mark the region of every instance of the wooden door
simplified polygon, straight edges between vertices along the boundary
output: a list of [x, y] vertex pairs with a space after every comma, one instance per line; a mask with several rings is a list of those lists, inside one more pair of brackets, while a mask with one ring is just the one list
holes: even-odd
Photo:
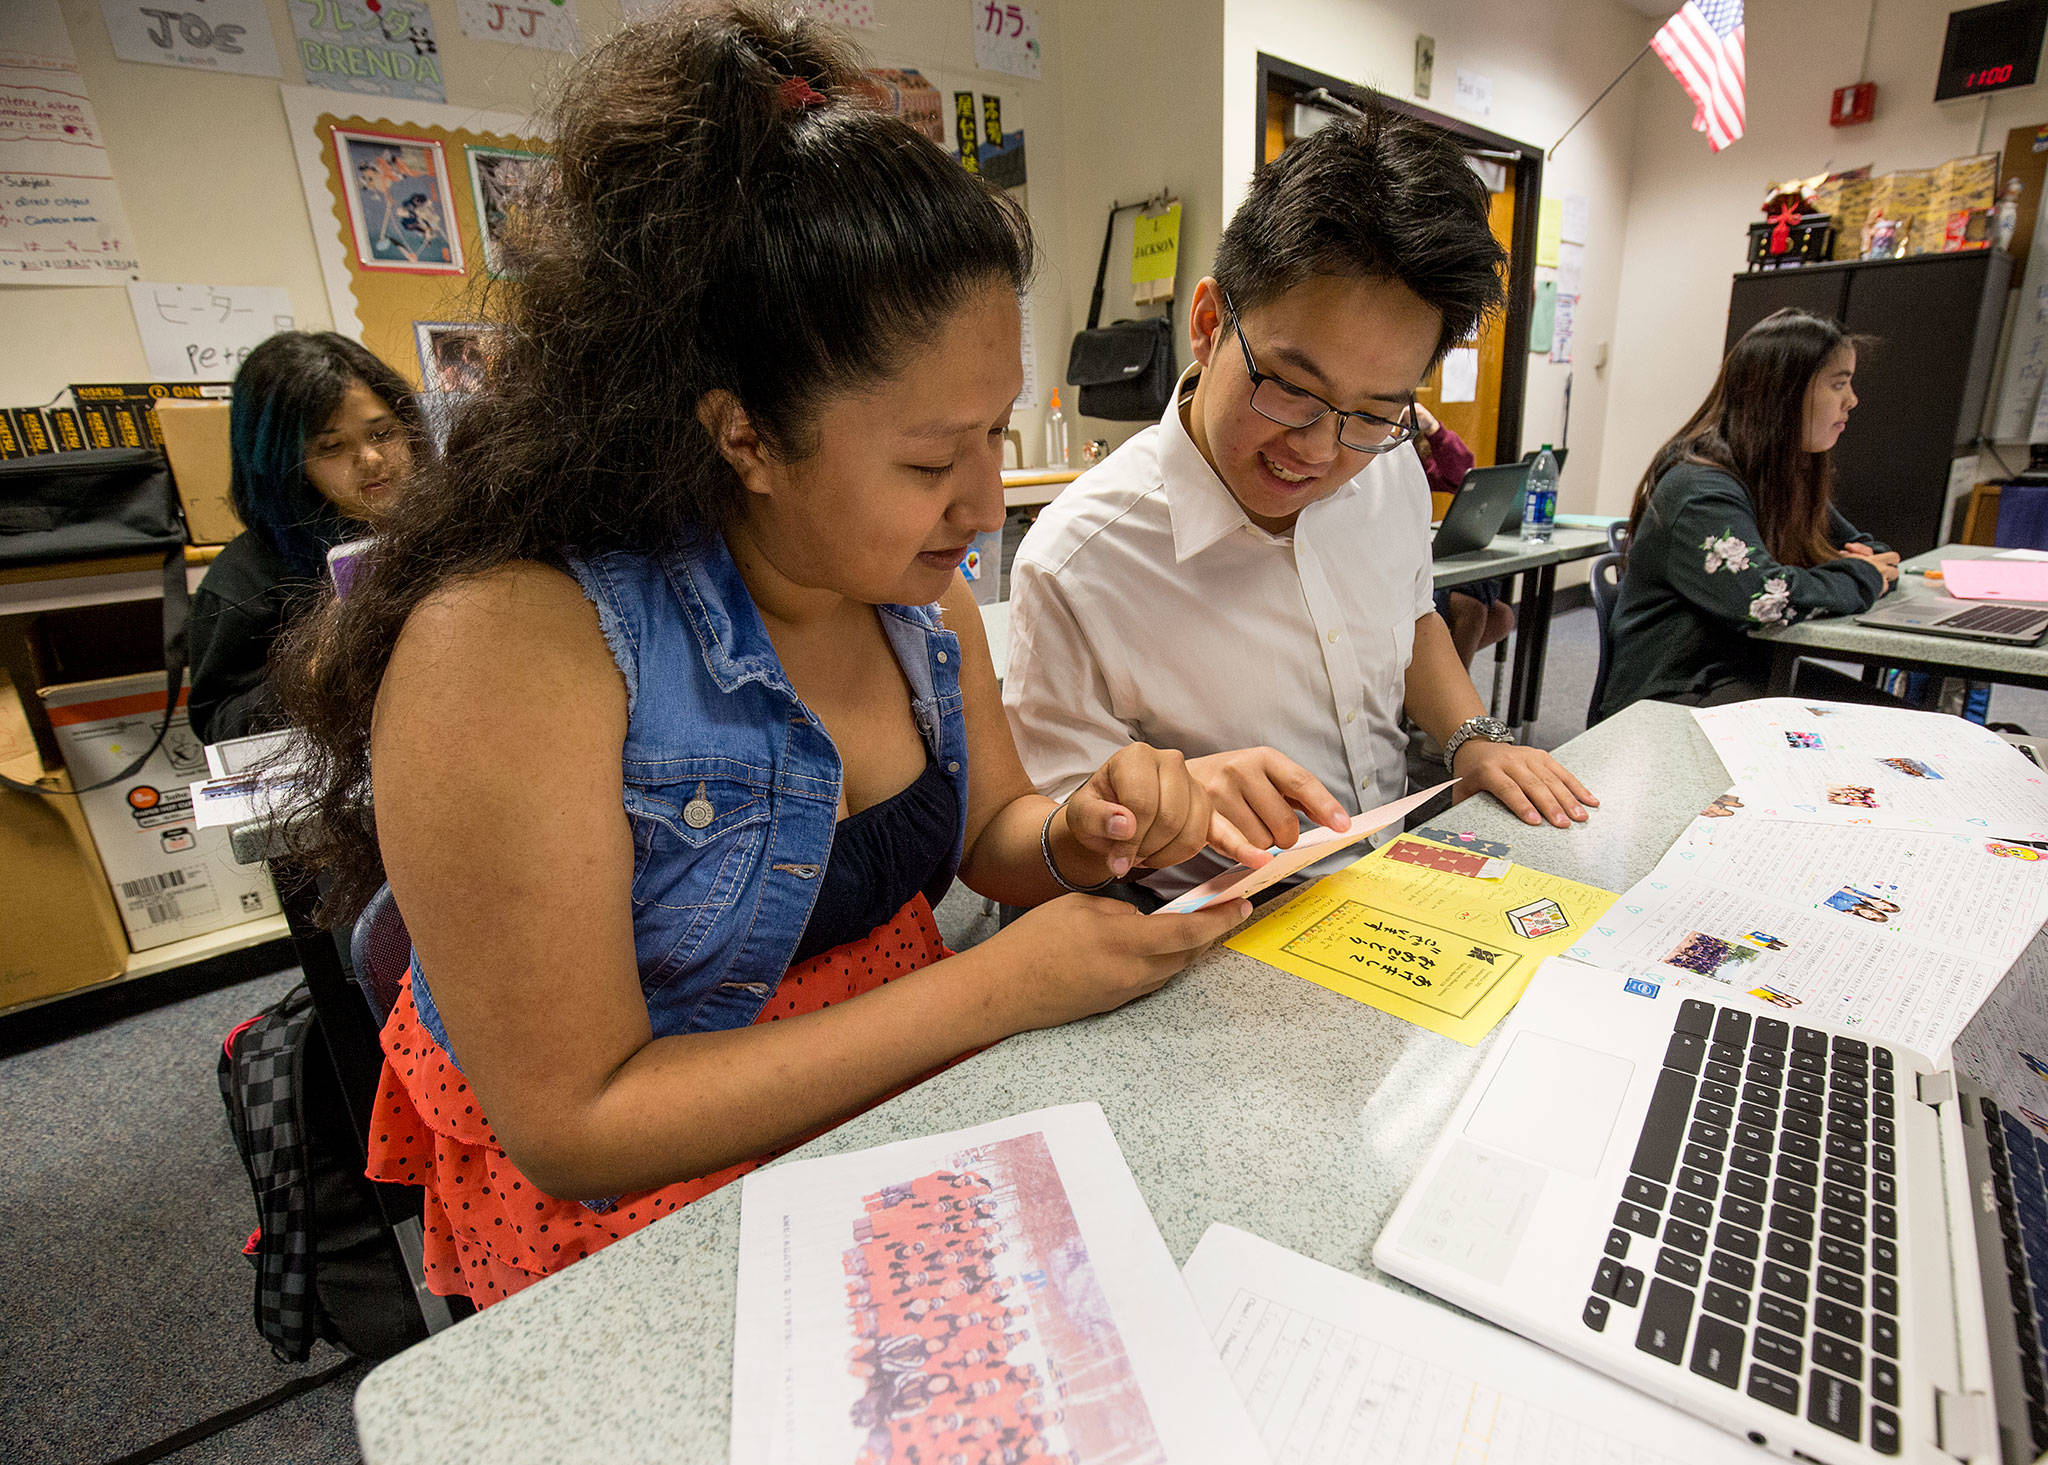
[[[1443, 402], [1443, 367], [1432, 373], [1417, 394], [1417, 400], [1464, 441], [1473, 452], [1476, 466], [1488, 466], [1497, 462], [1499, 411], [1506, 351], [1506, 312], [1497, 312], [1483, 321], [1474, 340], [1452, 349], [1477, 349], [1476, 391], [1471, 401]], [[1504, 168], [1505, 188], [1490, 195], [1489, 224], [1504, 249], [1511, 249], [1515, 214], [1515, 171]]]

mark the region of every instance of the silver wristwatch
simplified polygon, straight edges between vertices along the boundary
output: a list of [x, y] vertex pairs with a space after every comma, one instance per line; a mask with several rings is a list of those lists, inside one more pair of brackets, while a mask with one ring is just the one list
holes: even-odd
[[1465, 721], [1447, 741], [1443, 751], [1443, 761], [1447, 771], [1454, 773], [1454, 761], [1458, 752], [1467, 741], [1475, 737], [1494, 742], [1513, 743], [1515, 738], [1511, 730], [1499, 720], [1488, 716], [1476, 716]]

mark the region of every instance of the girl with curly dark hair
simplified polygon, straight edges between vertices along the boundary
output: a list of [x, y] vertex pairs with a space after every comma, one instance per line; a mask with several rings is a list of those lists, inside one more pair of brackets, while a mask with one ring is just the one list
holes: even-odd
[[[1032, 263], [1022, 214], [904, 123], [867, 103], [857, 56], [820, 24], [784, 12], [683, 6], [619, 32], [572, 71], [553, 113], [554, 160], [517, 213], [519, 280], [501, 288], [484, 389], [459, 410], [446, 447], [379, 537], [349, 595], [303, 625], [280, 685], [310, 744], [309, 795], [293, 826], [302, 856], [332, 875], [328, 918], [348, 920], [386, 874], [415, 944], [409, 980], [387, 1026], [371, 1173], [426, 1187], [429, 1281], [488, 1303], [725, 1181], [979, 1044], [1114, 1007], [1159, 985], [1243, 916], [1243, 905], [1163, 918], [1072, 891], [1217, 847], [1259, 861], [1172, 755], [1132, 743], [1063, 805], [1033, 794], [1013, 748], [975, 604], [955, 568], [976, 534], [1001, 523], [1000, 446], [1020, 377], [1019, 297]], [[1035, 910], [965, 955], [945, 951], [929, 910], [956, 875], [977, 892]]]

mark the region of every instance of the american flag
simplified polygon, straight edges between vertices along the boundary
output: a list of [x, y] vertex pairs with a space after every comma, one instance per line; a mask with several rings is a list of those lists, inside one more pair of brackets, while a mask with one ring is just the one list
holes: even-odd
[[1745, 110], [1744, 12], [1742, 0], [1688, 0], [1657, 33], [1650, 44], [1697, 106], [1692, 128], [1706, 134], [1711, 149], [1716, 153], [1743, 135]]

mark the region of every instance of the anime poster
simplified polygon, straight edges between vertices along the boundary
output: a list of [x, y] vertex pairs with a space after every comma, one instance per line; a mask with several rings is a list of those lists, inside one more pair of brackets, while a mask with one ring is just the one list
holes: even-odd
[[485, 384], [490, 326], [474, 323], [440, 322], [414, 322], [415, 341], [421, 369], [421, 379], [427, 392], [454, 398], [479, 392]]
[[452, 206], [452, 195], [442, 145], [435, 140], [334, 129], [333, 138], [359, 267], [405, 273], [461, 275], [465, 267]]
[[1259, 1459], [1251, 1425], [1229, 1388], [1097, 1106], [1077, 1105], [868, 1151], [770, 1168], [747, 1178], [743, 1201], [732, 1459], [754, 1465], [915, 1465], [944, 1461], [1001, 1461], [1011, 1465], [1151, 1465]]
[[514, 277], [516, 269], [509, 263], [510, 231], [521, 197], [546, 159], [542, 155], [505, 149], [469, 146], [465, 150], [486, 270], [495, 277]]

